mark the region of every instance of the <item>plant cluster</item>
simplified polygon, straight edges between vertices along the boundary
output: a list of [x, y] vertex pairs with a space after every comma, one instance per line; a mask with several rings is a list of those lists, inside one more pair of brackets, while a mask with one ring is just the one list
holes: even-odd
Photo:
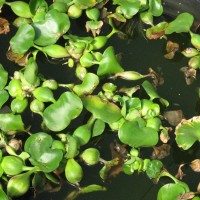
[[[143, 75], [135, 71], [125, 71], [116, 57], [114, 48], [106, 43], [112, 35], [122, 32], [115, 27], [137, 16], [147, 27], [145, 32], [148, 39], [164, 38], [173, 33], [179, 33], [188, 32], [191, 37], [191, 46], [182, 51], [183, 55], [190, 58], [188, 64], [189, 68], [196, 70], [200, 67], [200, 35], [192, 32], [191, 28], [194, 18], [190, 13], [183, 13], [171, 22], [161, 22], [155, 25], [154, 18], [163, 15], [163, 9], [161, 0], [75, 0], [56, 0], [50, 3], [44, 0], [16, 1], [8, 2], [4, 0], [0, 0], [0, 10], [8, 5], [16, 17], [13, 23], [17, 28], [15, 35], [10, 40], [10, 46], [6, 57], [22, 67], [9, 76], [5, 66], [0, 65], [0, 106], [1, 110], [0, 119], [0, 174], [1, 180], [0, 199], [5, 200], [23, 196], [32, 186], [36, 192], [48, 182], [59, 186], [61, 178], [65, 177], [68, 182], [78, 188], [76, 193], [71, 194], [70, 199], [74, 198], [80, 194], [107, 189], [103, 186], [95, 184], [82, 187], [81, 180], [85, 177], [82, 167], [83, 163], [90, 166], [98, 164], [102, 165], [99, 175], [105, 182], [114, 166], [120, 166], [123, 172], [130, 175], [135, 171], [146, 173], [148, 177], [157, 181], [162, 177], [168, 177], [174, 182], [163, 185], [158, 192], [157, 200], [191, 199], [196, 200], [200, 199], [198, 191], [192, 192], [187, 184], [179, 180], [168, 172], [159, 159], [141, 158], [140, 153], [141, 149], [147, 147], [154, 147], [161, 143], [165, 144], [169, 141], [168, 128], [163, 126], [162, 109], [169, 105], [167, 100], [159, 96], [151, 80], [156, 79], [156, 74], [152, 69], [148, 74]], [[53, 77], [49, 79], [40, 73], [40, 68], [37, 63], [38, 57], [41, 52], [49, 59], [65, 59], [65, 65], [70, 68], [70, 72], [75, 74], [77, 80], [67, 84], [58, 83]], [[179, 147], [185, 150], [189, 149], [194, 143], [200, 141], [199, 127], [200, 121], [199, 116], [182, 122], [176, 127], [176, 141]], [[93, 144], [94, 140], [105, 135], [108, 130], [113, 132], [124, 151], [110, 161], [102, 159], [100, 150]], [[85, 20], [86, 31], [85, 36], [72, 34], [71, 25], [82, 16]], [[24, 116], [34, 119], [34, 115], [39, 115], [42, 120], [40, 132], [32, 132], [31, 124], [25, 123]], [[120, 87], [115, 83], [115, 79], [124, 79], [128, 81], [142, 81], [140, 85], [132, 87]], [[5, 18], [0, 18], [0, 34], [6, 34], [9, 30], [9, 23]], [[82, 115], [87, 115], [88, 122], [76, 124], [76, 128], [69, 128], [74, 119], [78, 119]], [[196, 159], [190, 166], [198, 173], [200, 160]], [[112, 31], [106, 35], [100, 35], [103, 26], [109, 26]], [[65, 91], [55, 98], [55, 93], [62, 87]], [[137, 97], [137, 91], [145, 92], [145, 98]], [[167, 48], [169, 54], [174, 54], [176, 48]]]

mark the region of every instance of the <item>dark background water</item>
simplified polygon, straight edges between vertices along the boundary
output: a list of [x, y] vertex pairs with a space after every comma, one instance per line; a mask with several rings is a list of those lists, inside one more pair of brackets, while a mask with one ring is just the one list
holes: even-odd
[[[187, 119], [199, 114], [197, 107], [199, 99], [197, 93], [197, 89], [200, 84], [198, 72], [196, 81], [190, 86], [186, 85], [183, 74], [180, 72], [180, 68], [187, 65], [188, 60], [179, 54], [177, 54], [174, 60], [166, 60], [163, 56], [165, 52], [166, 41], [165, 39], [153, 41], [146, 40], [143, 36], [134, 37], [130, 39], [126, 40], [119, 39], [116, 35], [110, 40], [108, 45], [114, 46], [115, 52], [121, 54], [121, 61], [124, 68], [128, 70], [134, 70], [144, 74], [148, 73], [149, 66], [156, 71], [161, 70], [165, 80], [164, 85], [158, 87], [159, 94], [170, 102], [170, 106], [178, 105], [183, 111], [185, 118]], [[120, 200], [143, 200], [156, 199], [157, 193], [159, 189], [166, 180], [162, 180], [157, 184], [153, 184], [152, 180], [148, 179], [146, 175], [142, 173], [129, 176], [122, 173], [112, 179], [110, 183], [103, 183], [98, 176], [98, 171], [100, 166], [94, 167], [88, 167], [84, 166], [84, 178], [81, 183], [83, 186], [94, 183], [101, 184], [107, 186], [107, 191], [103, 192], [97, 192], [83, 195], [76, 198], [79, 200], [109, 200], [113, 199]], [[182, 151], [176, 147], [176, 144], [172, 141], [171, 143], [173, 147], [171, 155], [163, 160], [164, 165], [172, 174], [176, 174], [179, 164], [191, 161], [196, 158], [200, 158], [200, 152], [199, 143], [197, 143], [188, 151]], [[56, 66], [42, 60], [38, 63], [41, 67], [41, 71], [51, 78], [55, 78], [57, 80], [61, 80], [66, 83], [73, 78], [66, 67], [62, 66]], [[65, 182], [59, 192], [49, 193], [44, 192], [35, 197], [35, 198], [29, 194], [19, 200], [64, 200], [68, 193], [74, 188]], [[11, 72], [19, 68], [19, 67], [6, 59], [5, 54], [9, 46], [9, 38], [14, 34], [12, 26], [12, 31], [5, 36], [1, 34], [0, 41], [0, 63]], [[103, 158], [111, 159], [109, 144], [116, 137], [116, 133], [108, 133], [105, 139], [99, 147]], [[200, 179], [198, 173], [192, 172], [187, 166], [184, 171], [188, 175], [183, 178], [189, 185], [194, 192]], [[175, 35], [170, 39], [175, 42], [179, 42], [182, 49], [189, 44], [187, 35], [181, 35], [181, 37], [177, 37]], [[126, 84], [134, 86], [136, 82], [130, 82], [122, 81], [121, 84]], [[147, 150], [142, 150], [143, 155], [152, 153], [152, 149]], [[9, 14], [4, 12], [4, 16], [11, 17]]]

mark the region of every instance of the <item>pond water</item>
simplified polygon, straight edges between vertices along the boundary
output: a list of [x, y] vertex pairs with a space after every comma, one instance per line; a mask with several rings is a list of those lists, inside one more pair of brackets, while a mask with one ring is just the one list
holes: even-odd
[[[182, 110], [186, 119], [188, 119], [196, 115], [199, 115], [200, 108], [198, 106], [199, 98], [197, 93], [197, 89], [200, 85], [199, 77], [199, 73], [197, 74], [197, 78], [192, 85], [186, 85], [183, 73], [179, 71], [181, 67], [187, 66], [187, 59], [182, 56], [179, 52], [172, 61], [164, 58], [166, 43], [165, 39], [153, 41], [146, 40], [142, 35], [139, 35], [127, 40], [120, 39], [116, 36], [111, 38], [108, 45], [114, 46], [115, 52], [120, 55], [122, 65], [125, 69], [137, 71], [143, 74], [147, 74], [150, 67], [157, 71], [163, 72], [164, 84], [158, 87], [158, 93], [170, 102], [170, 108], [173, 109], [178, 107]], [[139, 174], [135, 173], [130, 176], [121, 173], [107, 183], [103, 183], [98, 176], [98, 171], [101, 166], [91, 167], [84, 166], [84, 178], [81, 185], [86, 185], [94, 183], [107, 186], [107, 191], [87, 194], [78, 197], [77, 200], [109, 200], [113, 199], [120, 200], [143, 200], [156, 199], [157, 193], [161, 186], [166, 180], [161, 180], [158, 184], [154, 184], [144, 173]], [[163, 160], [164, 165], [169, 172], [175, 175], [178, 169], [179, 164], [191, 161], [196, 158], [200, 158], [200, 151], [199, 144], [195, 144], [190, 150], [184, 152], [177, 148], [175, 142], [171, 141], [172, 148], [171, 155]], [[75, 189], [70, 185], [64, 182], [61, 190], [53, 193], [43, 192], [34, 197], [29, 193], [24, 197], [17, 200], [64, 200], [69, 192]], [[56, 74], [55, 71], [55, 66], [45, 61], [40, 61], [38, 66], [42, 65], [41, 70], [46, 72], [47, 76], [67, 82], [75, 77], [69, 75], [67, 67], [61, 65], [56, 67]], [[7, 36], [1, 36], [0, 39], [1, 48], [0, 61], [3, 66], [11, 72], [18, 68], [17, 66], [6, 59], [5, 54], [8, 47], [8, 37], [9, 39], [14, 32], [10, 32]], [[98, 146], [101, 150], [102, 157], [106, 159], [111, 159], [111, 154], [109, 145], [116, 137], [116, 133], [107, 132], [105, 139]], [[190, 189], [195, 191], [199, 180], [198, 174], [186, 168], [184, 172], [187, 174], [183, 180], [189, 184], [191, 188]], [[173, 42], [178, 42], [181, 46], [182, 49], [188, 46], [188, 39], [187, 35], [182, 34], [179, 38], [174, 35], [170, 38]], [[137, 84], [134, 82], [121, 81], [121, 85], [125, 85], [133, 86]], [[142, 150], [141, 154], [144, 156], [152, 153], [152, 149]], [[38, 130], [36, 126], [34, 130]], [[174, 137], [172, 132], [172, 138]]]

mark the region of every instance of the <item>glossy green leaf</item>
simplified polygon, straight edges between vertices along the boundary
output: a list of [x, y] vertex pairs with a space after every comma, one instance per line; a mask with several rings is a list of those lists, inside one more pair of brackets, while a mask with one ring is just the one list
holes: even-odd
[[162, 15], [163, 11], [162, 1], [160, 0], [149, 0], [149, 11], [152, 15], [157, 17], [161, 15]]
[[3, 6], [5, 2], [5, 0], [0, 0], [0, 11]]
[[118, 121], [122, 116], [119, 107], [113, 103], [109, 102], [110, 101], [103, 100], [97, 96], [89, 95], [90, 96], [83, 97], [83, 104], [86, 109], [93, 114], [94, 118], [100, 119], [105, 122], [108, 123], [112, 123]]
[[113, 3], [113, 4], [117, 4], [120, 5], [120, 10], [123, 14], [126, 17], [124, 18], [130, 19], [136, 14], [137, 14], [141, 6], [140, 7], [140, 2], [138, 1], [121, 0], [120, 0], [114, 0]]
[[157, 195], [157, 200], [173, 200], [178, 199], [179, 195], [183, 195], [185, 192], [185, 190], [181, 185], [172, 183], [168, 183], [161, 187]]
[[29, 48], [33, 46], [33, 41], [35, 37], [35, 32], [33, 27], [29, 24], [22, 24], [19, 28], [15, 35], [11, 38], [10, 43], [11, 48], [14, 53], [23, 54], [25, 54], [29, 49]]
[[37, 10], [41, 10], [42, 9], [47, 11], [48, 9], [48, 5], [46, 1], [44, 0], [30, 0], [29, 3], [29, 5], [31, 13], [35, 15], [37, 11]]
[[176, 141], [179, 147], [184, 149], [185, 150], [189, 149], [196, 141], [199, 141], [200, 143], [200, 131], [199, 133], [200, 127], [200, 117], [194, 117], [189, 120], [184, 121], [179, 124], [176, 128], [175, 132], [176, 136]]
[[165, 31], [165, 34], [180, 33], [185, 32], [189, 32], [190, 29], [193, 23], [194, 19], [194, 18], [191, 14], [187, 13], [180, 13], [182, 14], [178, 15], [176, 19], [169, 23], [169, 24]]
[[62, 159], [63, 155], [62, 150], [58, 149], [53, 149], [51, 148], [53, 141], [52, 137], [46, 133], [42, 132], [37, 132], [39, 133], [35, 133], [28, 138], [25, 143], [25, 151], [30, 154], [30, 158], [29, 159], [31, 163], [35, 166], [38, 166], [42, 171], [47, 173], [52, 171], [58, 168], [59, 164]]
[[149, 178], [155, 178], [155, 179], [159, 177], [161, 170], [163, 166], [162, 162], [159, 160], [152, 160], [148, 165], [147, 169], [146, 170], [146, 174], [147, 174]]
[[45, 18], [45, 19], [41, 21], [35, 22], [33, 25], [36, 34], [35, 37], [34, 43], [41, 46], [45, 46], [50, 45], [56, 43], [56, 42], [60, 37], [61, 36], [67, 32], [70, 27], [70, 23], [68, 15], [64, 13], [61, 13], [54, 9], [51, 10], [46, 13]]
[[119, 128], [118, 135], [119, 138], [122, 143], [127, 144], [132, 147], [136, 147], [134, 148], [141, 147], [150, 147], [156, 145], [159, 139], [158, 134], [158, 132], [154, 129], [150, 127], [140, 127], [140, 126], [137, 120], [133, 120], [135, 121], [128, 121], [124, 122], [122, 126]]
[[157, 92], [153, 86], [149, 81], [145, 80], [142, 84], [142, 86], [148, 95], [149, 95], [150, 99], [150, 100], [154, 100], [154, 99], [158, 98], [161, 103], [167, 107], [169, 104], [169, 102], [165, 99], [160, 97]]
[[4, 189], [0, 188], [0, 199], [3, 200], [9, 200], [8, 196], [6, 194], [3, 190]]
[[74, 0], [74, 2], [79, 8], [83, 9], [87, 9], [87, 8], [95, 6], [97, 2], [96, 0], [86, 0], [88, 1], [82, 0]]
[[99, 119], [97, 119], [94, 123], [93, 127], [92, 128], [92, 137], [95, 137], [101, 135], [105, 129], [105, 122]]
[[99, 76], [103, 76], [113, 74], [115, 73], [124, 71], [124, 70], [120, 65], [114, 53], [114, 48], [111, 46], [109, 46], [104, 52], [97, 71], [97, 75]]
[[73, 89], [74, 92], [79, 96], [87, 95], [92, 93], [98, 85], [99, 84], [99, 80], [98, 76], [92, 73], [87, 73], [84, 77], [82, 83], [79, 85], [75, 85]]
[[6, 103], [9, 98], [9, 95], [7, 91], [5, 90], [1, 90], [0, 93], [0, 110], [5, 103]]
[[8, 73], [0, 63], [0, 90], [1, 90], [6, 86], [8, 78]]
[[79, 150], [79, 148], [78, 139], [69, 134], [66, 134], [67, 142], [65, 146], [66, 150], [66, 154], [63, 156], [68, 159], [70, 158], [73, 158], [78, 154]]
[[192, 44], [195, 48], [200, 49], [200, 35], [196, 33], [194, 33], [191, 31], [190, 30], [191, 42]]
[[0, 114], [0, 124], [1, 130], [6, 131], [4, 132], [11, 131], [23, 131], [24, 129], [24, 124], [22, 120], [21, 115], [15, 115], [10, 113], [8, 114]]
[[34, 86], [35, 86], [36, 82], [37, 83], [38, 78], [37, 74], [38, 76], [38, 66], [36, 62], [32, 56], [31, 59], [30, 57], [26, 66], [25, 65], [24, 73], [24, 77], [28, 83], [29, 83]]
[[79, 117], [77, 116], [81, 113], [83, 105], [82, 104], [81, 100], [78, 96], [71, 92], [64, 92], [55, 103], [47, 107], [44, 111], [43, 116], [44, 122], [49, 129], [53, 131], [60, 131], [66, 128], [74, 118]]

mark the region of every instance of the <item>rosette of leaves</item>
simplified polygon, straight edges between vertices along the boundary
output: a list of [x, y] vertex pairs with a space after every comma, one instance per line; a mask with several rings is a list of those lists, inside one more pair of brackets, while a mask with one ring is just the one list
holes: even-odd
[[53, 138], [49, 135], [47, 133], [41, 132], [39, 132], [32, 135], [26, 140], [24, 148], [26, 152], [30, 154], [30, 158], [29, 159], [32, 165], [37, 166], [42, 171], [46, 173], [52, 172], [53, 170], [57, 169], [63, 157], [63, 151], [59, 149], [52, 149]]
[[182, 122], [177, 125], [176, 128], [175, 133], [176, 137], [176, 141], [179, 147], [185, 149], [183, 150], [188, 150], [194, 143], [198, 141], [200, 142], [200, 131], [199, 133], [200, 125], [200, 117], [198, 116], [199, 117], [194, 117], [188, 120], [182, 120]]

